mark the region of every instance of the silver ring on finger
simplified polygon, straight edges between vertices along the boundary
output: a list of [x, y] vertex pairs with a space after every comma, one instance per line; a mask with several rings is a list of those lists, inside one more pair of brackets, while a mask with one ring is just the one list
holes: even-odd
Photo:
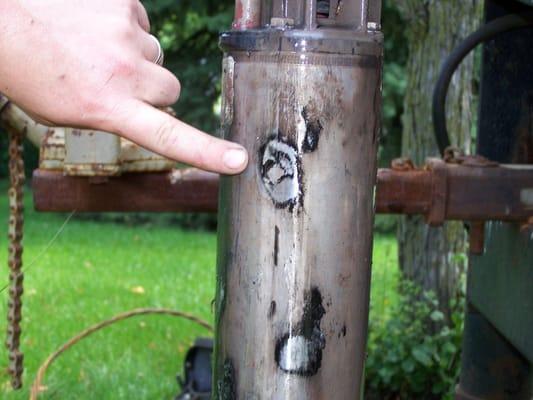
[[154, 35], [150, 34], [150, 36], [155, 42], [157, 46], [158, 51], [157, 56], [153, 61], [156, 64], [162, 66], [164, 62], [164, 53], [161, 45], [158, 39]]

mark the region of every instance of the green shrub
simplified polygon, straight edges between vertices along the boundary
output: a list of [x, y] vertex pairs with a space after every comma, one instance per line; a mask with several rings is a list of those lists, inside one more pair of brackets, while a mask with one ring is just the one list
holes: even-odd
[[398, 223], [398, 216], [389, 214], [376, 214], [374, 222], [374, 232], [381, 234], [393, 234], [396, 232]]
[[388, 319], [380, 321], [375, 318], [370, 323], [370, 331], [366, 369], [366, 400], [395, 400], [399, 399], [414, 400], [418, 399], [430, 400], [452, 399], [451, 394], [458, 377], [463, 321], [463, 295], [453, 306], [454, 310], [451, 323], [445, 322], [444, 314], [439, 310], [436, 296], [430, 292], [424, 292], [414, 284], [404, 280], [400, 285], [400, 295]]
[[[24, 156], [26, 179], [30, 180], [33, 170], [38, 167], [39, 151], [36, 147], [27, 140], [24, 140]], [[9, 142], [7, 133], [0, 128], [0, 179], [8, 178], [8, 148]]]

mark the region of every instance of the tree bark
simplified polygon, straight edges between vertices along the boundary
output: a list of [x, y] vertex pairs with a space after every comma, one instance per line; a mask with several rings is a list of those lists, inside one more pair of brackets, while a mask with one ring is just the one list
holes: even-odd
[[[402, 154], [412, 159], [416, 164], [421, 165], [428, 156], [439, 156], [433, 128], [431, 105], [433, 90], [443, 62], [452, 49], [464, 38], [478, 27], [482, 13], [482, 0], [396, 0], [405, 20], [405, 26], [409, 43], [409, 55], [407, 69], [407, 86], [403, 124]], [[467, 251], [466, 237], [462, 223], [448, 223], [438, 228], [429, 227], [421, 217], [402, 217], [399, 224], [399, 264], [405, 277], [420, 284], [424, 289], [434, 291], [438, 298], [440, 307], [449, 322], [450, 314], [450, 301], [458, 295], [461, 273], [465, 268], [466, 258], [460, 256]], [[454, 75], [448, 95], [447, 108], [448, 128], [452, 144], [468, 152], [472, 146], [472, 134], [474, 123], [474, 95], [476, 74], [473, 56], [469, 56]]]

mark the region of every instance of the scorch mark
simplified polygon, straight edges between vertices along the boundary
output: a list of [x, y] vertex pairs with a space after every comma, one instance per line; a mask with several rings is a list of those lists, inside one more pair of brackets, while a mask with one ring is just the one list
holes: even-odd
[[322, 352], [326, 344], [325, 336], [320, 328], [322, 318], [326, 312], [322, 303], [322, 296], [318, 288], [314, 287], [306, 294], [304, 299], [305, 303], [302, 319], [293, 330], [285, 334], [277, 341], [275, 351], [275, 360], [279, 368], [286, 373], [304, 376], [312, 376], [316, 374], [321, 366], [322, 356]]
[[302, 176], [300, 159], [296, 147], [276, 137], [269, 140], [261, 149], [260, 154], [260, 175], [265, 188], [277, 208], [284, 208], [289, 207], [291, 212], [299, 202], [302, 194], [301, 189], [301, 180]]

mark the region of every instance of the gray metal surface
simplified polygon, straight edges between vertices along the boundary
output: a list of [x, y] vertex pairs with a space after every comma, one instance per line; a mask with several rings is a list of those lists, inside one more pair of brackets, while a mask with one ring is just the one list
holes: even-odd
[[64, 170], [67, 175], [82, 176], [99, 176], [97, 175], [110, 176], [120, 174], [120, 138], [116, 135], [105, 132], [67, 128], [65, 131], [65, 151]]
[[521, 232], [519, 224], [515, 225], [496, 222], [486, 224], [486, 253], [482, 256], [472, 257], [469, 273], [469, 300], [497, 329], [509, 341], [533, 364], [533, 337], [531, 333], [533, 325], [533, 230], [527, 229]]
[[533, 382], [529, 363], [494, 327], [482, 314], [472, 306], [468, 306], [463, 337], [463, 347], [460, 384], [457, 388], [455, 400], [531, 400], [531, 392]]
[[308, 52], [231, 52], [225, 59], [224, 102], [223, 109], [226, 138], [244, 144], [251, 156], [249, 168], [240, 176], [222, 178], [219, 211], [219, 240], [216, 313], [217, 322], [214, 399], [289, 399], [300, 400], [319, 399], [354, 400], [361, 390], [367, 330], [373, 211], [373, 192], [376, 170], [376, 149], [379, 126], [381, 60], [380, 42], [376, 35], [370, 43], [374, 55], [336, 55]]
[[[533, 370], [531, 365], [533, 345], [533, 237], [524, 220], [524, 225], [495, 222], [486, 224], [485, 243], [485, 255], [471, 257], [469, 269], [467, 298], [470, 310], [466, 313], [461, 373], [457, 399], [510, 400], [531, 400], [533, 393]], [[505, 34], [484, 44], [481, 75], [481, 90], [477, 149], [479, 154], [497, 162], [533, 164], [533, 131], [531, 121], [533, 78], [530, 66], [533, 59], [532, 53], [527, 51], [533, 42], [533, 30], [528, 29]], [[507, 14], [526, 11], [530, 9], [516, 1], [486, 0], [485, 5], [486, 20], [490, 21]], [[527, 188], [520, 196], [522, 201], [530, 202]]]

